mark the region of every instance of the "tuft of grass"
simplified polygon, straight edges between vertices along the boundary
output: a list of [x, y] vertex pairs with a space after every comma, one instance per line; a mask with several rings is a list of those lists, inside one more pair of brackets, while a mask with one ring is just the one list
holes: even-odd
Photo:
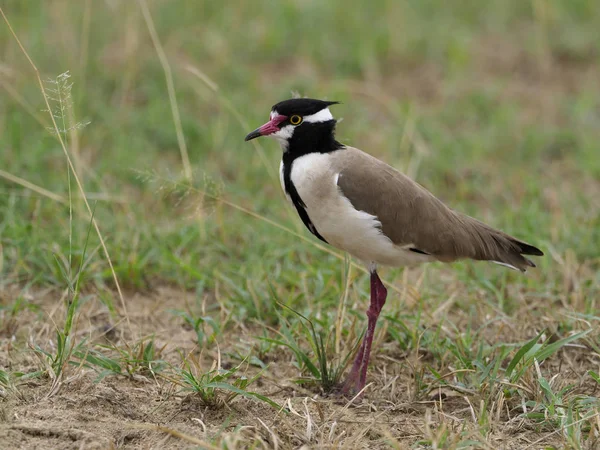
[[540, 332], [538, 335], [522, 346], [516, 353], [509, 364], [506, 370], [506, 375], [511, 382], [517, 382], [523, 377], [524, 373], [534, 365], [542, 362], [569, 344], [583, 338], [593, 330], [589, 329], [549, 343], [549, 339], [540, 344], [539, 341], [545, 331]]
[[96, 345], [100, 349], [90, 348], [82, 348], [74, 352], [74, 356], [80, 360], [87, 367], [98, 372], [96, 383], [110, 375], [120, 375], [133, 378], [140, 376], [151, 376], [154, 378], [166, 371], [170, 365], [160, 357], [166, 346], [157, 349], [153, 338], [141, 340], [132, 346], [126, 344], [122, 347], [118, 347], [113, 345]]
[[186, 391], [190, 391], [201, 400], [204, 405], [216, 407], [227, 406], [238, 396], [262, 401], [279, 410], [283, 408], [267, 396], [246, 389], [259, 378], [260, 373], [250, 378], [237, 374], [244, 362], [229, 369], [223, 369], [217, 361], [209, 371], [202, 371], [199, 359], [189, 354], [183, 361], [183, 366], [178, 372], [180, 379], [177, 383]]
[[[72, 362], [72, 356], [76, 353], [81, 353], [84, 343], [77, 342], [73, 334], [75, 326], [75, 315], [78, 309], [80, 298], [80, 285], [83, 273], [89, 260], [86, 256], [93, 220], [93, 214], [84, 241], [78, 268], [76, 272], [72, 272], [72, 246], [68, 258], [61, 258], [55, 254], [54, 258], [67, 286], [67, 293], [65, 297], [65, 308], [66, 312], [62, 329], [57, 327], [55, 337], [55, 352], [44, 350], [38, 345], [32, 345], [33, 350], [42, 361], [46, 358], [45, 368], [47, 373], [53, 381], [48, 395], [55, 394], [66, 379], [66, 369]], [[72, 228], [69, 234], [70, 245], [72, 245]]]
[[196, 317], [192, 314], [185, 311], [175, 310], [177, 311], [171, 311], [171, 313], [183, 319], [185, 324], [186, 324], [194, 330], [197, 340], [197, 345], [201, 348], [213, 344], [219, 336], [221, 332], [221, 328], [218, 322], [212, 317], [207, 315]]
[[[293, 332], [284, 318], [281, 318], [279, 333], [282, 339], [262, 338], [265, 342], [286, 347], [292, 351], [296, 359], [296, 363], [301, 372], [310, 374], [311, 378], [301, 378], [296, 381], [301, 384], [312, 383], [318, 384], [325, 393], [331, 392], [339, 387], [341, 377], [348, 366], [352, 357], [357, 351], [363, 335], [358, 336], [350, 350], [340, 354], [335, 352], [334, 343], [336, 332], [335, 328], [326, 327], [327, 333], [322, 329], [317, 330], [311, 320], [288, 306], [278, 302], [278, 304], [294, 313], [300, 320], [299, 331]], [[307, 341], [311, 351], [304, 350], [300, 339]]]

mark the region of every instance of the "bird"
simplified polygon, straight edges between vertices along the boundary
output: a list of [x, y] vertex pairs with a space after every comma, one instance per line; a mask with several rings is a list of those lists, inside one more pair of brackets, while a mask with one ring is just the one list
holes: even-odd
[[340, 390], [345, 395], [363, 395], [374, 334], [378, 318], [386, 301], [387, 291], [377, 272], [379, 266], [400, 267], [435, 261], [447, 263], [462, 259], [489, 261], [523, 272], [536, 264], [526, 256], [544, 256], [540, 249], [447, 206], [425, 188], [404, 174], [382, 161], [361, 150], [338, 142], [335, 136], [337, 122], [329, 108], [339, 102], [305, 98], [294, 98], [279, 102], [272, 107], [268, 122], [248, 134], [245, 141], [265, 136], [277, 139], [283, 152], [280, 167], [280, 182], [287, 199], [292, 203], [305, 226], [316, 238], [353, 256], [366, 265], [370, 274], [370, 304], [366, 312], [367, 326], [350, 371]]

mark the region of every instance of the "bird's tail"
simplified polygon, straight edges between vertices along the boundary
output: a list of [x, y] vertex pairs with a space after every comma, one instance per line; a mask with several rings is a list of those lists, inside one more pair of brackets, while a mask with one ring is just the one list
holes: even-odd
[[536, 267], [533, 261], [524, 255], [542, 256], [545, 254], [541, 250], [534, 246], [526, 243], [503, 232], [495, 229], [477, 220], [467, 216], [463, 216], [462, 219], [467, 232], [471, 235], [474, 244], [471, 248], [472, 254], [464, 256], [477, 260], [488, 260], [525, 272], [527, 267]]

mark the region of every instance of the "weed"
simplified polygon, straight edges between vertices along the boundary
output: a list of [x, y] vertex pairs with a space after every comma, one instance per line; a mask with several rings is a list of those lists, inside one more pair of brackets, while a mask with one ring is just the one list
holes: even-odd
[[90, 348], [84, 348], [74, 352], [74, 356], [80, 360], [86, 362], [85, 366], [98, 371], [97, 383], [109, 375], [120, 375], [132, 377], [149, 375], [155, 377], [167, 369], [168, 365], [165, 361], [161, 359], [161, 355], [165, 347], [157, 349], [155, 345], [154, 339], [143, 339], [132, 346], [126, 345], [122, 348], [111, 345], [97, 345], [98, 349]]
[[308, 372], [312, 378], [298, 380], [299, 383], [318, 383], [324, 392], [330, 392], [338, 387], [342, 375], [348, 366], [351, 357], [358, 349], [362, 335], [357, 339], [352, 350], [343, 355], [334, 353], [333, 338], [335, 334], [335, 329], [328, 329], [327, 334], [321, 329], [317, 331], [312, 321], [286, 305], [279, 303], [283, 307], [287, 308], [300, 318], [300, 336], [308, 341], [312, 352], [304, 351], [300, 342], [285, 320], [281, 318], [280, 334], [281, 339], [262, 338], [264, 341], [289, 348], [296, 358], [298, 368], [303, 372]]
[[242, 364], [230, 369], [224, 369], [220, 367], [218, 362], [215, 362], [210, 370], [205, 372], [201, 368], [199, 360], [192, 355], [188, 355], [183, 362], [183, 366], [179, 371], [181, 379], [178, 383], [186, 390], [198, 396], [203, 403], [209, 406], [223, 406], [228, 405], [238, 396], [260, 400], [279, 410], [281, 406], [267, 396], [247, 390], [250, 385], [259, 378], [260, 373], [250, 378], [238, 374]]
[[[171, 311], [171, 313], [183, 319], [185, 323], [193, 329], [196, 334], [198, 346], [202, 348], [213, 343], [220, 333], [220, 326], [212, 317], [208, 316], [195, 317], [190, 313], [183, 311]], [[207, 331], [210, 326], [210, 332]]]

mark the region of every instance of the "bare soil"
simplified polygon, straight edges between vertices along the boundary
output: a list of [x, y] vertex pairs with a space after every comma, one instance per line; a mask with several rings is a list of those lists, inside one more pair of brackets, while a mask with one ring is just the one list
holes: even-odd
[[[323, 395], [316, 391], [307, 391], [293, 382], [299, 375], [288, 352], [271, 352], [274, 356], [269, 368], [251, 388], [286, 406], [288, 412], [278, 411], [263, 402], [238, 397], [226, 405], [206, 405], [196, 396], [186, 392], [166, 378], [140, 375], [107, 377], [98, 382], [92, 370], [72, 366], [65, 380], [54, 390], [51, 378], [44, 376], [23, 381], [12, 390], [1, 392], [4, 398], [0, 402], [0, 440], [3, 448], [43, 449], [168, 448], [211, 448], [225, 445], [229, 448], [246, 448], [252, 441], [255, 448], [391, 448], [407, 448], [447, 427], [456, 431], [474, 429], [472, 415], [479, 408], [477, 394], [450, 390], [432, 392], [428, 399], [416, 399], [414, 393], [415, 375], [432, 360], [428, 354], [402, 354], [393, 343], [384, 343], [376, 352], [369, 378], [372, 385], [363, 399], [352, 402], [340, 397]], [[127, 307], [132, 329], [123, 321], [111, 328], [108, 314], [95, 294], [90, 294], [78, 317], [78, 337], [123, 344], [133, 342], [132, 336], [154, 336], [157, 347], [165, 346], [160, 357], [176, 365], [181, 355], [197, 351], [194, 332], [181, 326], [181, 320], [166, 312], [170, 309], [185, 309], [192, 295], [172, 288], [162, 288], [153, 293], [128, 295]], [[32, 342], [51, 349], [54, 332], [47, 324], [64, 314], [60, 292], [47, 290], [33, 293], [27, 298], [40, 309], [23, 313], [1, 340], [0, 363], [6, 370], [29, 373], [43, 366], [33, 351], [21, 343]], [[488, 437], [489, 448], [539, 448], [563, 442], [550, 430], [534, 429], [515, 418], [502, 417]], [[219, 357], [224, 368], [240, 362], [228, 359], [228, 351], [245, 338], [258, 334], [258, 330], [241, 330], [234, 327], [219, 339], [220, 353], [214, 348], [201, 354], [207, 370]], [[574, 350], [552, 364], [562, 364], [562, 370], [574, 384], [579, 382], [582, 362], [588, 365], [585, 353]], [[499, 339], [510, 334], [520, 334], [524, 330], [499, 323], [489, 328], [490, 339]], [[21, 290], [10, 289], [2, 293], [3, 302], [13, 302]]]

